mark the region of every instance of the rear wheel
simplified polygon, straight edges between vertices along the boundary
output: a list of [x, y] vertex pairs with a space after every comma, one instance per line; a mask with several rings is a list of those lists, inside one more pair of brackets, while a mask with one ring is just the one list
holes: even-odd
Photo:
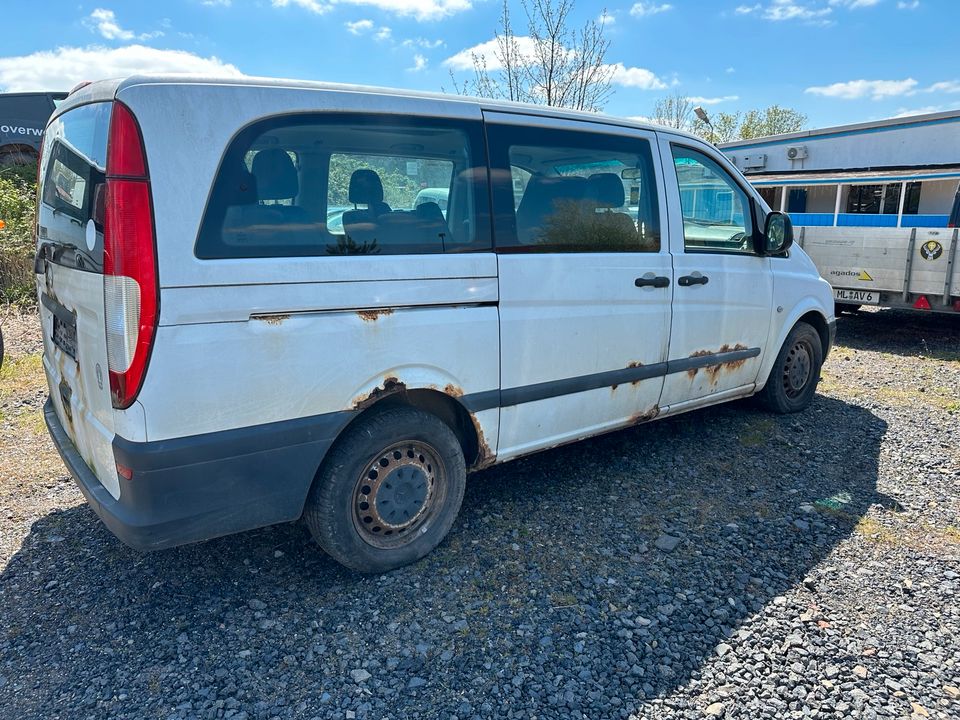
[[364, 416], [340, 438], [325, 460], [310, 495], [304, 517], [312, 535], [324, 550], [343, 565], [364, 573], [384, 572], [419, 560], [442, 541], [453, 524], [462, 502], [466, 474], [463, 453], [457, 437], [445, 423], [434, 415], [415, 408], [395, 407]]
[[810, 325], [804, 322], [798, 322], [791, 331], [779, 353], [762, 392], [762, 397], [767, 407], [775, 412], [783, 414], [797, 412], [807, 407], [812, 400], [818, 383], [823, 360], [822, 341], [817, 331]]

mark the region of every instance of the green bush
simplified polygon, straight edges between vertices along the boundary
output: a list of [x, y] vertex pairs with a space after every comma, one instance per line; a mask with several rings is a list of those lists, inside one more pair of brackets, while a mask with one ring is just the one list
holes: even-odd
[[31, 166], [0, 168], [0, 220], [4, 225], [0, 230], [0, 302], [24, 306], [34, 304], [36, 296], [33, 268], [34, 246], [35, 171]]

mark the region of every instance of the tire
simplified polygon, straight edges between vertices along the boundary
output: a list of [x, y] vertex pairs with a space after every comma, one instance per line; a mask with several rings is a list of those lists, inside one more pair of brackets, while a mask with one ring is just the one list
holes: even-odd
[[466, 481], [465, 463], [462, 448], [454, 432], [439, 418], [422, 410], [406, 407], [392, 407], [360, 418], [336, 443], [325, 460], [308, 497], [304, 519], [314, 539], [332, 557], [340, 563], [362, 573], [382, 573], [417, 561], [434, 549], [447, 535], [460, 509]]
[[810, 325], [804, 322], [798, 322], [788, 335], [778, 355], [762, 392], [763, 403], [772, 411], [782, 414], [794, 413], [805, 409], [813, 399], [819, 379], [823, 360], [822, 341], [817, 331]]

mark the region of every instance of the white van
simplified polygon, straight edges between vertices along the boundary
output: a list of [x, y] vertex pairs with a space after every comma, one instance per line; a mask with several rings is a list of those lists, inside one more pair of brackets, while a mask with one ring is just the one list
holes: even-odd
[[[789, 218], [771, 210], [718, 150], [690, 135], [610, 117], [458, 97], [285, 81], [136, 77], [87, 85], [63, 101], [46, 129], [40, 165], [37, 270], [49, 398], [45, 410], [50, 433], [91, 506], [118, 537], [136, 549], [162, 548], [303, 518], [320, 545], [339, 562], [363, 572], [381, 572], [419, 559], [443, 540], [459, 511], [467, 472], [604, 432], [761, 392], [775, 412], [797, 412], [810, 402], [835, 331], [832, 290], [793, 241]], [[416, 198], [424, 188], [448, 187], [447, 210]], [[327, 226], [329, 208], [340, 208], [334, 230]]]

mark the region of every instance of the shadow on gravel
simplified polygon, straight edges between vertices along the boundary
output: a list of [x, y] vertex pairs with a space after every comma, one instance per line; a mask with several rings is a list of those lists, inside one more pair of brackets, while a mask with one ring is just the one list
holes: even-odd
[[[798, 584], [816, 604], [816, 578], [807, 575], [854, 528], [869, 505], [891, 503], [876, 491], [879, 444], [887, 425], [865, 409], [820, 396], [806, 413], [788, 417], [769, 415], [746, 403], [723, 406], [608, 435], [488, 470], [471, 477], [460, 519], [447, 542], [421, 563], [380, 578], [359, 577], [338, 567], [313, 545], [301, 525], [281, 526], [152, 555], [125, 549], [82, 504], [39, 519], [0, 577], [0, 704], [9, 718], [345, 717], [349, 709], [359, 718], [469, 717], [651, 717], [651, 699], [666, 697], [702, 673], [706, 659], [733, 642], [739, 627]], [[766, 630], [771, 653], [793, 642], [781, 625]], [[680, 540], [671, 553], [656, 547], [665, 533]], [[806, 632], [824, 632], [811, 619]]]
[[889, 309], [846, 312], [837, 318], [837, 341], [841, 345], [857, 349], [883, 352], [906, 356], [921, 356], [949, 360], [960, 360], [960, 313], [953, 315], [913, 312]]

